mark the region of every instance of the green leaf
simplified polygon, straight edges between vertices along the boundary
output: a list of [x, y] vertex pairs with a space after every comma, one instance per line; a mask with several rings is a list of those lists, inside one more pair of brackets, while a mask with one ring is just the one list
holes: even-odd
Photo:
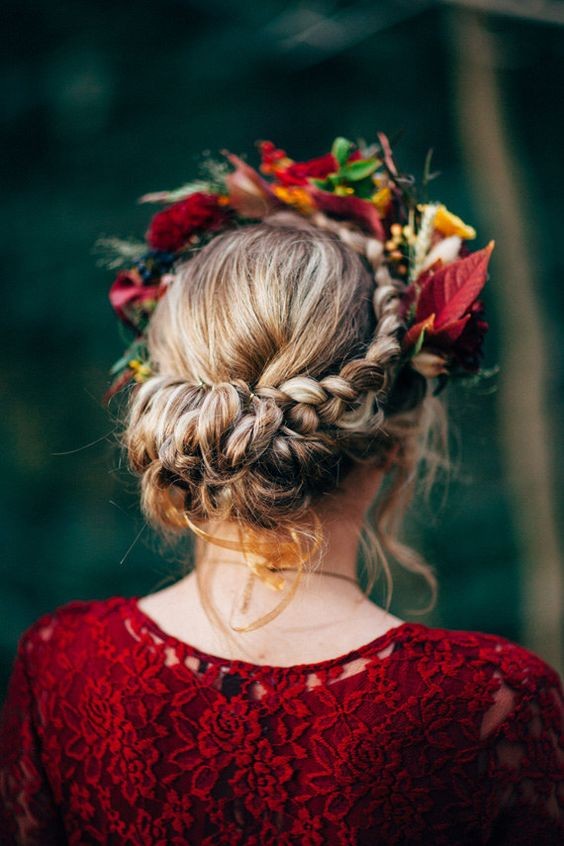
[[147, 245], [141, 241], [130, 241], [113, 237], [102, 237], [97, 240], [94, 246], [94, 253], [100, 256], [98, 263], [99, 266], [114, 270], [130, 266], [134, 262], [140, 259], [147, 251]]
[[197, 180], [187, 184], [175, 190], [169, 192], [169, 202], [175, 202], [186, 198], [192, 194], [198, 192], [209, 192], [211, 189], [210, 183], [202, 180]]
[[337, 161], [339, 165], [344, 165], [348, 159], [354, 145], [351, 141], [343, 137], [337, 137], [334, 141], [332, 146], [331, 153]]
[[314, 186], [322, 190], [331, 190], [331, 184], [328, 180], [324, 179], [315, 178], [311, 177], [309, 180]]
[[420, 352], [423, 345], [426, 332], [425, 328], [423, 328], [420, 334], [414, 347], [412, 355], [415, 356]]
[[354, 186], [354, 196], [358, 197], [362, 199], [370, 200], [374, 194], [377, 189], [375, 187], [373, 182], [371, 178], [367, 178], [367, 179], [356, 182]]
[[125, 355], [116, 361], [109, 371], [110, 375], [115, 375], [125, 368], [130, 357], [131, 356]]
[[136, 358], [142, 361], [146, 360], [146, 345], [144, 339], [136, 338], [130, 345], [119, 360], [115, 362], [110, 371], [110, 375], [115, 375], [125, 368], [131, 359]]
[[359, 181], [373, 174], [380, 164], [379, 159], [369, 159], [356, 161], [344, 166], [339, 170], [338, 175], [341, 179], [353, 182]]

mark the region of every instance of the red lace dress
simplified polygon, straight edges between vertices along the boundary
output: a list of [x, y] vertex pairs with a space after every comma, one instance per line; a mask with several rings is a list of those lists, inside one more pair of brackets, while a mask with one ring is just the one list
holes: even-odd
[[135, 598], [114, 597], [103, 601], [73, 601], [40, 618], [21, 637], [3, 712], [0, 733], [0, 785], [2, 844], [159, 846], [296, 844], [300, 846], [418, 844], [506, 844], [563, 844], [562, 686], [556, 672], [536, 655], [502, 637], [481, 633], [443, 630], [407, 622], [349, 653], [330, 660], [282, 668], [211, 656], [163, 632], [138, 606]]

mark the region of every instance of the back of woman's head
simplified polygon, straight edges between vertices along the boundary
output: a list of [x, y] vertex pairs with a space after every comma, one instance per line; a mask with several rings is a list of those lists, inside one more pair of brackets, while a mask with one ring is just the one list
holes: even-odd
[[[121, 319], [137, 336], [111, 371], [114, 377], [106, 397], [129, 385], [124, 440], [131, 466], [141, 479], [142, 505], [147, 520], [168, 536], [192, 534], [228, 549], [240, 551], [253, 574], [280, 591], [285, 580], [272, 570], [298, 569], [295, 587], [303, 569], [316, 569], [336, 532], [329, 528], [336, 516], [341, 531], [359, 532], [371, 592], [380, 562], [387, 578], [389, 603], [392, 583], [386, 553], [407, 569], [422, 574], [434, 590], [434, 575], [422, 558], [398, 539], [403, 517], [419, 478], [429, 492], [437, 468], [448, 466], [442, 391], [451, 377], [481, 378], [482, 341], [488, 327], [479, 295], [487, 279], [487, 266], [495, 242], [473, 253], [466, 245], [477, 233], [439, 202], [423, 201], [416, 178], [397, 169], [388, 137], [380, 132], [374, 145], [336, 138], [329, 154], [298, 163], [270, 142], [259, 143], [260, 171], [229, 152], [224, 163], [207, 161], [204, 180], [174, 190], [143, 195], [142, 201], [165, 205], [152, 218], [143, 244], [106, 238], [120, 270], [110, 290], [110, 301]], [[195, 566], [198, 578], [213, 567]]]
[[370, 461], [383, 467], [393, 447], [410, 476], [414, 459], [413, 439], [424, 403], [427, 380], [407, 366], [397, 373], [402, 324], [398, 311], [399, 293], [383, 267], [376, 272], [360, 254], [374, 242], [358, 233], [353, 248], [338, 236], [350, 232], [342, 226], [329, 233], [289, 213], [218, 235], [192, 259], [178, 266], [166, 296], [160, 301], [149, 325], [148, 344], [153, 376], [137, 388], [131, 398], [125, 440], [132, 468], [141, 476], [143, 510], [154, 525], [174, 531], [186, 529], [187, 521], [229, 520], [253, 531], [285, 533], [301, 523], [322, 496], [334, 490], [355, 461]]

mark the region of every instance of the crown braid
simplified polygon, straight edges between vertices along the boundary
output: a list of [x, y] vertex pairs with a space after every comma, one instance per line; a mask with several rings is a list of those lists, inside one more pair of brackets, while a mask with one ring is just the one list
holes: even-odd
[[377, 397], [389, 389], [391, 378], [391, 369], [401, 354], [400, 337], [405, 328], [400, 313], [403, 283], [392, 278], [387, 267], [383, 263], [384, 251], [382, 242], [361, 232], [357, 227], [334, 220], [317, 211], [312, 217], [312, 223], [322, 229], [330, 231], [357, 253], [366, 258], [373, 271], [375, 283], [372, 303], [376, 320], [376, 329], [374, 337], [366, 352], [365, 359], [352, 361], [344, 366], [339, 375], [344, 379], [358, 385], [364, 377], [364, 384], [368, 385], [372, 376], [377, 376], [372, 367], [377, 366], [381, 383], [377, 388], [378, 378], [374, 380], [374, 389]]

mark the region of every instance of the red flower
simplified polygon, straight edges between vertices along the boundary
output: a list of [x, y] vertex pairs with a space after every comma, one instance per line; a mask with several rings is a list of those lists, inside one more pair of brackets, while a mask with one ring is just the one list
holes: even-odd
[[274, 174], [279, 184], [286, 186], [300, 186], [308, 184], [309, 178], [317, 178], [324, 179], [330, 174], [338, 171], [339, 165], [336, 159], [331, 153], [303, 162], [296, 162], [288, 157], [285, 150], [277, 148], [271, 141], [263, 141], [258, 144], [261, 157], [261, 164], [260, 169], [264, 174]]
[[155, 303], [162, 295], [167, 287], [163, 285], [144, 285], [138, 272], [134, 269], [120, 272], [116, 278], [109, 292], [109, 298], [112, 306], [121, 320], [133, 329], [138, 329], [140, 315], [149, 313], [153, 308]]
[[260, 169], [263, 173], [268, 174], [275, 173], [278, 168], [287, 166], [293, 161], [287, 157], [286, 151], [278, 148], [270, 141], [263, 141], [258, 144], [259, 151], [261, 156], [261, 162]]
[[492, 240], [486, 247], [446, 265], [432, 266], [419, 277], [414, 287], [406, 292], [406, 303], [414, 298], [414, 291], [419, 292], [416, 300], [415, 321], [404, 337], [403, 344], [406, 350], [417, 344], [422, 332], [425, 331], [424, 344], [451, 354], [463, 368], [470, 370], [477, 370], [483, 338], [488, 326], [483, 319], [482, 303], [477, 298], [487, 281], [487, 267], [494, 245]]
[[379, 241], [385, 241], [385, 231], [376, 207], [369, 201], [351, 195], [347, 196], [341, 196], [320, 189], [310, 184], [307, 190], [317, 209], [335, 217], [354, 221]]
[[305, 162], [296, 162], [283, 169], [276, 169], [276, 179], [280, 184], [288, 186], [292, 185], [299, 186], [308, 184], [308, 180], [312, 178], [325, 179], [329, 174], [338, 172], [339, 167], [338, 163], [333, 154], [329, 153], [319, 157], [315, 158]]
[[181, 249], [188, 241], [191, 235], [202, 230], [217, 230], [225, 221], [227, 217], [225, 206], [221, 205], [220, 199], [217, 195], [200, 192], [195, 192], [185, 199], [174, 204], [156, 214], [153, 218], [146, 236], [147, 242], [155, 249], [173, 253]]
[[490, 325], [484, 320], [484, 303], [480, 300], [476, 300], [469, 309], [470, 314], [470, 318], [456, 342], [455, 354], [458, 361], [464, 368], [470, 371], [475, 371], [479, 370], [481, 356], [484, 337]]

